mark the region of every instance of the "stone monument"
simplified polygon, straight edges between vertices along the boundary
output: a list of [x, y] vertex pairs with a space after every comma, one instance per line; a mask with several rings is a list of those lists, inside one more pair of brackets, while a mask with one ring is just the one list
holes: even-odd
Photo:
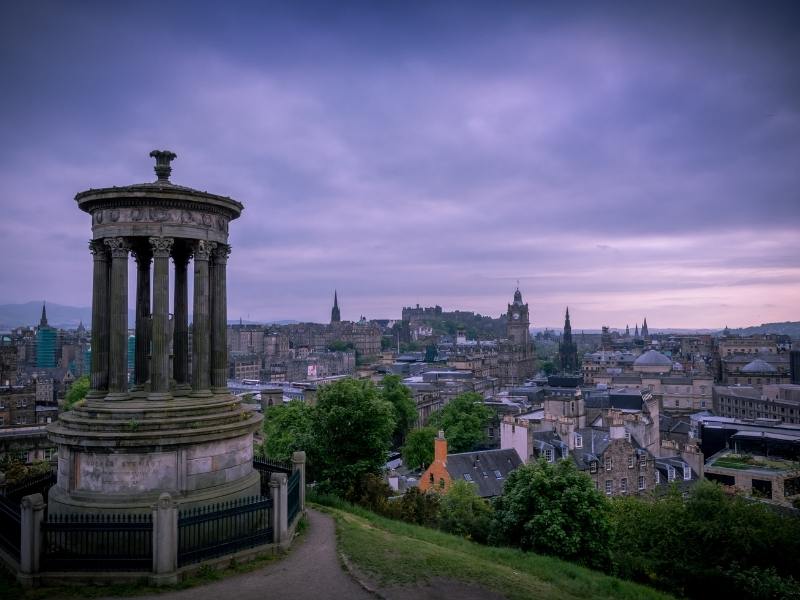
[[[49, 436], [58, 446], [58, 483], [49, 491], [49, 513], [149, 512], [162, 493], [169, 492], [179, 505], [194, 506], [259, 494], [259, 474], [252, 467], [253, 433], [259, 428], [262, 416], [246, 409], [227, 391], [226, 298], [226, 265], [229, 254], [228, 223], [240, 216], [243, 206], [236, 200], [173, 184], [169, 180], [174, 152], [155, 151], [157, 182], [89, 190], [76, 195], [77, 206], [91, 216], [93, 237], [88, 246], [93, 257], [91, 356], [91, 389], [84, 403], [61, 415], [58, 422], [48, 426]], [[128, 381], [128, 257], [136, 260], [135, 363], [132, 385]], [[193, 264], [193, 302], [191, 336], [189, 331], [188, 272], [190, 260]], [[173, 307], [170, 315], [170, 258], [173, 264]]]

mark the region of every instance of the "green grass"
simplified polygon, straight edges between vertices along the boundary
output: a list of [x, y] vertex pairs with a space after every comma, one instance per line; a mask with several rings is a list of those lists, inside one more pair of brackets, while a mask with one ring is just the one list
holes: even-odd
[[781, 471], [791, 469], [797, 463], [777, 458], [770, 458], [758, 456], [729, 454], [718, 457], [711, 466], [736, 469], [748, 469], [757, 468]]
[[665, 594], [641, 585], [625, 581], [564, 561], [514, 549], [484, 546], [435, 530], [388, 519], [331, 497], [315, 497], [317, 501], [326, 505], [322, 508], [336, 519], [339, 548], [357, 567], [381, 586], [422, 583], [431, 578], [445, 578], [466, 583], [474, 583], [501, 594], [512, 600], [536, 598], [542, 600], [599, 598], [641, 600], [671, 598]]

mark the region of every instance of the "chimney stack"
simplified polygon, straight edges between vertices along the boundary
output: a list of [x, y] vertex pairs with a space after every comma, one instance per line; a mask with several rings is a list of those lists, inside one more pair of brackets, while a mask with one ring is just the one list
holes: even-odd
[[447, 453], [447, 444], [446, 440], [444, 436], [444, 431], [440, 430], [434, 444], [434, 450], [435, 454], [434, 459], [435, 462], [441, 462], [442, 464], [446, 463]]

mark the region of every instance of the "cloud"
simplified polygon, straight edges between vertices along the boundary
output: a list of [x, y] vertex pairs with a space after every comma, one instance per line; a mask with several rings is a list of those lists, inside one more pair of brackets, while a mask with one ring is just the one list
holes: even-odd
[[791, 296], [797, 289], [799, 211], [796, 157], [800, 151], [800, 76], [789, 59], [800, 49], [789, 25], [797, 15], [706, 8], [611, 11], [563, 11], [518, 4], [507, 16], [475, 5], [410, 6], [390, 14], [370, 6], [336, 9], [320, 4], [265, 12], [259, 5], [244, 4], [236, 11], [210, 5], [189, 13], [174, 6], [159, 8], [159, 20], [151, 19], [155, 5], [67, 10], [57, 5], [17, 7], [1, 27], [2, 48], [15, 58], [0, 65], [0, 74], [15, 84], [1, 100], [0, 123], [9, 140], [0, 150], [0, 187], [5, 219], [0, 225], [0, 248], [6, 282], [0, 301], [19, 301], [46, 296], [64, 303], [89, 304], [88, 221], [70, 199], [81, 189], [151, 180], [150, 149], [167, 145], [178, 153], [173, 181], [239, 198], [247, 208], [232, 228], [230, 315], [267, 319], [326, 319], [333, 287], [339, 289], [345, 318], [398, 316], [401, 305], [419, 302], [499, 314], [519, 278], [537, 324], [558, 325], [567, 302], [586, 328], [636, 318], [645, 311], [664, 326], [702, 326], [797, 318]]

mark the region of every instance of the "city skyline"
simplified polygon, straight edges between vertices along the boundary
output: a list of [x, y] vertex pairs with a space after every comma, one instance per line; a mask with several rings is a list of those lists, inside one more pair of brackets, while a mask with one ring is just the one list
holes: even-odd
[[693, 7], [689, 4], [608, 10], [586, 5], [569, 10], [512, 3], [504, 11], [468, 4], [410, 5], [393, 9], [358, 3], [336, 8], [314, 3], [294, 8], [240, 4], [237, 10], [208, 4], [203, 11], [146, 3], [125, 7], [88, 3], [78, 7], [45, 2], [3, 8], [0, 73], [10, 85], [0, 102], [5, 143], [0, 150], [2, 304], [46, 298], [63, 305], [90, 305], [89, 220], [75, 208], [74, 194], [87, 188], [153, 181], [151, 149], [165, 147], [177, 152], [172, 182], [230, 195], [246, 206], [231, 233], [232, 253], [229, 264], [229, 318], [327, 321], [336, 288], [344, 319], [399, 317], [402, 305], [435, 305], [499, 316], [519, 281], [534, 326], [557, 326], [569, 304], [574, 328], [625, 327], [646, 316], [652, 328], [720, 328], [796, 320], [800, 283], [800, 217], [796, 158], [800, 153], [800, 76], [790, 58], [799, 54], [798, 11], [778, 2], [756, 11], [739, 5]]

